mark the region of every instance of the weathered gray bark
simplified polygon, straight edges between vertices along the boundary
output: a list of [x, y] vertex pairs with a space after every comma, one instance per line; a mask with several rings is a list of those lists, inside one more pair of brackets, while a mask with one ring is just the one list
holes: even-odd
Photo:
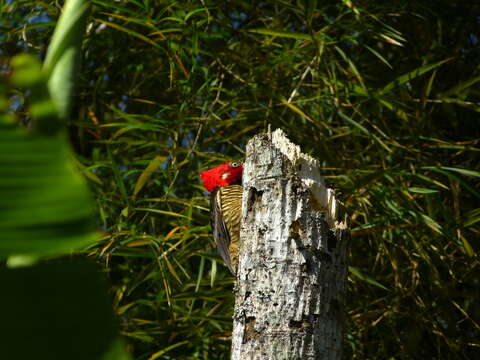
[[289, 141], [280, 129], [270, 133], [257, 135], [248, 142], [244, 174], [243, 215], [242, 221], [240, 255], [236, 291], [232, 351], [232, 360], [257, 359], [290, 359], [341, 359], [343, 317], [347, 275], [346, 250], [349, 237], [347, 219], [342, 207], [336, 200], [332, 190], [326, 188], [320, 175], [318, 161], [300, 152], [300, 148]]

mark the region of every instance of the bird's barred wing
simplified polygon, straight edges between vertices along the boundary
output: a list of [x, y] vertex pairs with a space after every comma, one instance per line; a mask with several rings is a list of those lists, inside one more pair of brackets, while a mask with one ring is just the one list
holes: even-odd
[[230, 237], [222, 214], [221, 207], [221, 196], [220, 187], [217, 187], [211, 194], [210, 210], [211, 224], [214, 239], [216, 243], [219, 252], [226, 265], [229, 267], [230, 271], [232, 271], [231, 267], [231, 263], [230, 259], [229, 252]]
[[238, 251], [241, 211], [241, 203], [243, 190], [241, 186], [236, 185], [222, 187], [216, 188], [211, 195], [211, 222], [214, 239], [217, 245], [218, 250], [225, 263], [231, 272], [235, 274], [238, 261]]
[[232, 185], [221, 188], [222, 212], [230, 237], [229, 250], [232, 271], [235, 275], [238, 265], [239, 240], [240, 234], [240, 224], [242, 212], [242, 203], [243, 187], [238, 185]]

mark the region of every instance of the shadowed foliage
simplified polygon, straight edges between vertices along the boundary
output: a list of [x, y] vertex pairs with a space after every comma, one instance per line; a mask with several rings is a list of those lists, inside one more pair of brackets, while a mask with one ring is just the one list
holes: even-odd
[[[103, 265], [109, 277], [114, 308], [131, 354], [137, 359], [226, 359], [230, 347], [233, 279], [215, 251], [209, 228], [208, 199], [199, 182], [198, 172], [227, 159], [242, 159], [246, 141], [269, 125], [282, 128], [291, 140], [322, 162], [324, 176], [337, 188], [351, 216], [352, 233], [345, 359], [470, 359], [480, 352], [479, 263], [479, 111], [480, 5], [458, 1], [415, 2], [400, 0], [386, 3], [374, 1], [164, 1], [132, 0], [113, 1], [93, 0], [85, 38], [69, 136], [77, 152], [77, 164], [88, 180], [98, 206], [98, 227], [104, 231], [100, 240], [83, 252]], [[8, 77], [11, 57], [23, 51], [43, 58], [59, 12], [56, 1], [0, 1], [1, 75]], [[17, 121], [29, 125], [29, 94], [10, 85], [5, 109], [16, 113]]]

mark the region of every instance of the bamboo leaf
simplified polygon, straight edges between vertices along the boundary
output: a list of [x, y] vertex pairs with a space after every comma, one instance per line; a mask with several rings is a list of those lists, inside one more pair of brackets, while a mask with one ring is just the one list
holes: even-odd
[[[428, 166], [426, 167], [422, 167], [422, 169], [430, 170], [446, 175], [447, 177], [455, 179], [457, 181], [470, 192], [480, 199], [480, 192], [468, 184], [460, 178], [457, 176], [453, 174], [451, 169], [448, 171], [442, 167], [436, 167]], [[460, 172], [458, 171], [453, 171], [454, 172]], [[466, 170], [464, 169], [459, 169], [462, 170]], [[473, 175], [471, 176], [475, 176], [477, 175]]]
[[157, 209], [145, 208], [135, 208], [136, 211], [143, 211], [170, 216], [186, 218], [186, 219], [190, 219], [190, 217], [177, 213], [169, 211], [166, 211]]
[[480, 207], [469, 212], [465, 215], [466, 219], [463, 225], [464, 227], [468, 227], [473, 225], [480, 221]]
[[442, 98], [447, 97], [447, 98], [453, 95], [459, 95], [465, 90], [469, 88], [473, 85], [480, 81], [480, 76], [477, 76], [462, 82], [442, 93], [438, 94], [438, 98]]
[[338, 115], [349, 123], [351, 124], [362, 132], [367, 135], [370, 135], [370, 132], [363, 126], [359, 123], [343, 113], [342, 111], [338, 111]]
[[375, 50], [369, 46], [368, 45], [364, 45], [371, 53], [379, 59], [386, 65], [391, 69], [393, 69], [393, 68], [389, 62], [379, 53]]
[[408, 191], [415, 193], [426, 194], [437, 193], [440, 191], [426, 188], [413, 187], [409, 187], [411, 188], [408, 188]]
[[290, 38], [300, 40], [312, 40], [312, 37], [310, 35], [301, 33], [293, 32], [289, 32], [281, 30], [275, 30], [263, 28], [258, 28], [256, 29], [251, 29], [247, 30], [248, 32], [277, 37], [286, 38]]
[[350, 273], [358, 278], [363, 281], [387, 291], [389, 291], [388, 288], [387, 288], [371, 277], [361, 272], [358, 268], [350, 266], [348, 268]]
[[134, 198], [138, 194], [148, 181], [152, 175], [158, 168], [166, 159], [166, 157], [164, 156], [157, 155], [149, 164], [145, 169], [140, 175], [136, 183], [134, 189], [133, 196]]
[[472, 247], [468, 241], [464, 236], [460, 235], [465, 253], [470, 257], [473, 257], [475, 254], [475, 252]]
[[286, 101], [287, 100], [282, 100], [282, 104], [286, 106], [296, 113], [305, 118], [311, 121], [313, 121], [310, 117], [303, 112], [300, 108], [295, 105], [291, 103]]
[[452, 58], [447, 58], [447, 59], [431, 64], [425, 65], [398, 77], [393, 81], [389, 83], [382, 89], [377, 94], [383, 94], [393, 89], [394, 88], [404, 84], [432, 70], [437, 68], [446, 63], [454, 59]]
[[[425, 214], [419, 214], [420, 215], [420, 219], [430, 228], [435, 232], [439, 234], [443, 234], [443, 230], [441, 225], [429, 216]], [[418, 214], [413, 215], [417, 217]]]
[[466, 169], [450, 167], [443, 166], [440, 168], [449, 171], [451, 171], [459, 173], [463, 175], [471, 176], [476, 177], [480, 177], [480, 172], [478, 171]]
[[182, 341], [175, 344], [169, 346], [155, 353], [147, 359], [150, 360], [155, 360], [159, 358], [165, 354], [166, 353], [180, 346], [184, 345], [188, 343], [188, 341]]

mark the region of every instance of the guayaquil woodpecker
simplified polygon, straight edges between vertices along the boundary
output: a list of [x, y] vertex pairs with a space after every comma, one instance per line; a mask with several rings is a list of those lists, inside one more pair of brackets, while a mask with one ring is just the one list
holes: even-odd
[[238, 264], [238, 255], [240, 231], [240, 223], [242, 207], [242, 194], [243, 190], [242, 185], [243, 164], [239, 162], [227, 162], [215, 168], [201, 172], [200, 175], [205, 189], [211, 193], [210, 204], [210, 216], [213, 236], [220, 254], [230, 271], [235, 275]]

